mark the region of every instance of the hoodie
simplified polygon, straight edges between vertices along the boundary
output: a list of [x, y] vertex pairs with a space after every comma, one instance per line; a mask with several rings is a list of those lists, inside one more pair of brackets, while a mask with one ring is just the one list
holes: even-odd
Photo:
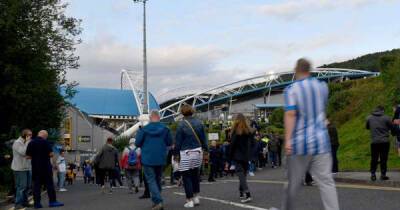
[[170, 130], [166, 126], [159, 122], [151, 122], [145, 126], [137, 132], [135, 145], [141, 149], [141, 157], [142, 165], [147, 166], [162, 166], [166, 164], [167, 160], [167, 155], [168, 149], [172, 144], [172, 138]]
[[372, 144], [381, 143], [385, 143], [389, 142], [389, 138], [390, 132], [393, 128], [391, 118], [385, 115], [383, 110], [375, 110], [367, 119], [366, 128], [370, 130], [371, 136], [371, 142]]
[[100, 152], [97, 156], [96, 159], [97, 159], [98, 167], [101, 169], [110, 169], [108, 170], [114, 169], [116, 165], [118, 162], [118, 152], [116, 148], [110, 144], [105, 144], [102, 148]]

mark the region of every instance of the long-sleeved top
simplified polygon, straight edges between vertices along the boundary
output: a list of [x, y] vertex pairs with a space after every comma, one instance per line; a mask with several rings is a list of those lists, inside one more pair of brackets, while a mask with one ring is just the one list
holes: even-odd
[[[175, 144], [175, 152], [178, 153], [180, 151], [202, 147], [204, 151], [208, 151], [207, 140], [205, 133], [204, 127], [200, 120], [197, 119], [192, 117], [185, 117], [183, 121], [179, 122], [176, 133]], [[191, 125], [193, 129], [196, 133], [201, 143], [202, 144], [200, 144], [192, 130], [187, 124], [184, 120], [188, 121]]]
[[166, 126], [159, 122], [152, 122], [145, 126], [137, 132], [135, 145], [141, 149], [141, 161], [142, 165], [149, 166], [164, 166], [167, 162], [167, 155], [168, 149], [172, 144], [172, 136], [170, 130]]
[[255, 146], [255, 142], [254, 135], [252, 134], [244, 134], [240, 135], [234, 134], [232, 136], [232, 141], [230, 151], [230, 155], [229, 160], [249, 162], [247, 161], [251, 160], [253, 148]]
[[26, 158], [26, 150], [29, 143], [29, 141], [27, 142], [21, 137], [19, 137], [14, 143], [12, 147], [13, 151], [13, 158], [11, 168], [15, 171], [27, 171], [31, 170], [31, 161]]
[[96, 157], [96, 162], [98, 163], [98, 167], [101, 169], [108, 169], [110, 170], [115, 168], [116, 164], [118, 164], [118, 152], [116, 148], [110, 144], [105, 144], [102, 148], [99, 153]]
[[367, 119], [366, 128], [370, 130], [371, 134], [371, 142], [372, 144], [389, 142], [389, 139], [390, 133], [393, 128], [393, 126], [391, 118], [385, 115], [384, 116], [384, 111], [379, 110], [375, 110]]
[[50, 174], [52, 174], [52, 170], [51, 157], [53, 153], [52, 146], [47, 140], [40, 137], [37, 137], [30, 141], [26, 150], [26, 155], [30, 157], [31, 157], [32, 175], [34, 177], [47, 176]]

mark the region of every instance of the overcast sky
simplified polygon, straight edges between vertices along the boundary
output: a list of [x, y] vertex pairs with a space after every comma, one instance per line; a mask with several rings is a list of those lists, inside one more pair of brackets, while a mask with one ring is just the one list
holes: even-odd
[[[400, 0], [241, 0], [149, 0], [147, 4], [148, 11], [148, 48], [149, 88], [156, 96], [172, 90], [185, 87], [189, 89], [217, 85], [225, 82], [232, 81], [267, 72], [289, 71], [297, 58], [305, 56], [311, 59], [315, 65], [344, 60], [368, 53], [387, 50], [400, 47]], [[133, 0], [66, 0], [70, 5], [67, 14], [82, 19], [82, 35], [83, 43], [78, 46], [77, 53], [80, 57], [81, 68], [67, 72], [68, 80], [75, 80], [85, 87], [120, 88], [120, 72], [122, 68], [142, 70], [142, 8], [140, 4], [133, 4]]]

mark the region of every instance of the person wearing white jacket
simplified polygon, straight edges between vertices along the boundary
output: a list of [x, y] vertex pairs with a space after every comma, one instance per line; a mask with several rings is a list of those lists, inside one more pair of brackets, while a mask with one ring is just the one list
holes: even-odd
[[24, 129], [21, 135], [14, 143], [12, 148], [13, 150], [13, 158], [11, 167], [14, 172], [15, 178], [16, 192], [15, 205], [15, 209], [22, 209], [25, 207], [29, 207], [28, 198], [28, 192], [30, 188], [31, 182], [31, 161], [26, 158], [26, 150], [32, 136], [32, 131], [28, 129]]

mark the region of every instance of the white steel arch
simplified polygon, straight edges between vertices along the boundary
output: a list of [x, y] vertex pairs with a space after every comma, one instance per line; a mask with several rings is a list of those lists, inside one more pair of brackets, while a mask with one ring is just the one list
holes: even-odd
[[[275, 87], [290, 85], [294, 80], [294, 73], [292, 72], [285, 72], [260, 75], [226, 84], [219, 85], [200, 92], [184, 96], [178, 97], [179, 99], [173, 102], [160, 110], [161, 118], [163, 119], [177, 116], [182, 105], [187, 104], [197, 107], [210, 104], [222, 100], [231, 98], [243, 94], [263, 89], [271, 89]], [[311, 72], [313, 76], [319, 79], [325, 79], [329, 80], [332, 79], [359, 78], [376, 76], [380, 73], [361, 70], [336, 68], [317, 68]]]
[[[179, 110], [183, 104], [189, 104], [195, 107], [211, 104], [220, 100], [225, 100], [243, 94], [249, 93], [253, 91], [269, 89], [286, 86], [290, 84], [294, 81], [294, 72], [282, 72], [280, 73], [268, 74], [260, 75], [230, 83], [220, 85], [195, 93], [178, 97], [177, 100], [172, 99], [170, 104], [160, 110], [161, 119], [165, 119], [171, 117], [176, 118], [179, 114]], [[333, 68], [317, 68], [311, 72], [313, 76], [319, 79], [334, 80], [341, 80], [353, 78], [361, 78], [377, 76], [380, 73], [361, 70]], [[139, 82], [135, 82], [131, 72], [126, 70], [121, 70], [121, 87], [122, 89], [124, 79], [127, 80], [124, 84], [129, 86], [133, 93], [140, 113], [139, 122], [128, 129], [120, 135], [130, 137], [138, 130], [140, 126], [144, 126], [148, 121], [148, 116], [144, 115], [143, 116], [141, 99], [142, 95], [139, 88], [134, 86], [141, 83]]]

